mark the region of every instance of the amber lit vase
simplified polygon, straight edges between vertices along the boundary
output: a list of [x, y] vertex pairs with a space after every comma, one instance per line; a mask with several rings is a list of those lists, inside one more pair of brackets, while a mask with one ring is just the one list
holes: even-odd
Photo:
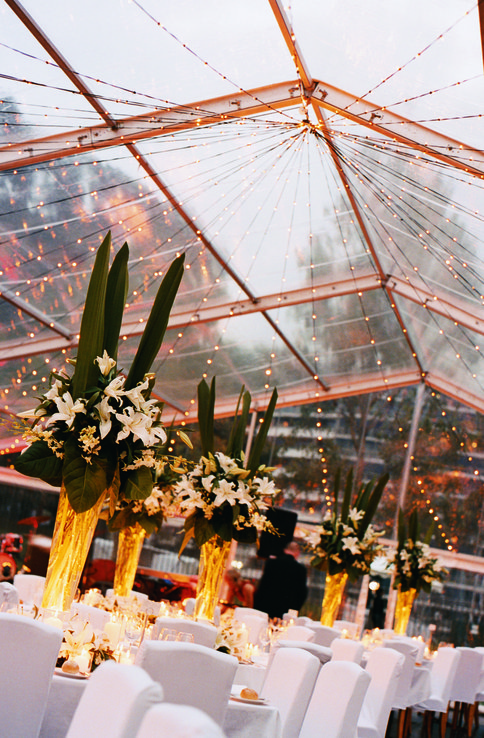
[[207, 620], [213, 623], [215, 610], [219, 600], [219, 596], [225, 567], [230, 549], [231, 541], [227, 542], [215, 536], [200, 547], [200, 554], [199, 573], [196, 598], [194, 612], [194, 618], [202, 620]]
[[132, 591], [140, 556], [146, 533], [142, 526], [137, 523], [133, 526], [129, 526], [119, 532], [117, 555], [113, 589], [115, 595], [122, 597], [128, 597]]
[[70, 504], [63, 484], [61, 487], [47, 571], [42, 603], [42, 607], [62, 611], [70, 610], [87, 557], [106, 493], [104, 492], [94, 506], [84, 513], [76, 513]]
[[321, 623], [327, 626], [332, 627], [336, 618], [342, 599], [348, 576], [346, 572], [344, 571], [333, 575], [326, 574], [325, 588], [322, 606]]
[[397, 599], [395, 608], [394, 625], [394, 633], [397, 635], [405, 635], [412, 608], [417, 593], [416, 589], [412, 588], [403, 592], [399, 586], [397, 594]]

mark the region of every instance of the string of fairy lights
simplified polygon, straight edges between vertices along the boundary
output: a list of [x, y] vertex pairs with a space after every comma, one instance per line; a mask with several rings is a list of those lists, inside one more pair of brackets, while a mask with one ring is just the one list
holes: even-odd
[[[175, 177], [170, 167], [157, 167], [160, 178], [170, 175], [171, 185], [178, 192], [183, 184], [183, 204], [203, 221], [203, 231], [213, 234], [215, 244], [223, 242], [257, 191], [266, 189], [266, 194], [236, 238], [227, 238], [226, 263], [246, 264], [240, 276], [249, 286], [263, 256], [264, 246], [283, 209], [292, 201], [287, 217], [287, 231], [276, 292], [282, 297], [285, 293], [291, 261], [296, 253], [306, 247], [303, 270], [311, 291], [315, 289], [316, 258], [312, 192], [321, 191], [314, 185], [324, 181], [333, 222], [349, 273], [356, 278], [357, 264], [370, 256], [357, 225], [341, 214], [350, 208], [328, 158], [327, 142], [315, 133], [317, 127], [302, 125], [295, 111], [275, 112], [276, 120], [224, 121], [217, 125], [171, 135], [169, 139], [151, 141], [149, 154], [161, 161], [166, 153], [185, 156], [185, 163], [177, 165]], [[4, 231], [2, 237], [19, 247], [15, 259], [1, 270], [7, 284], [15, 284], [17, 297], [34, 297], [65, 277], [68, 268], [73, 268], [69, 312], [79, 312], [95, 245], [90, 245], [88, 254], [82, 243], [96, 244], [103, 236], [103, 225], [99, 216], [112, 218], [113, 229], [125, 236], [154, 231], [157, 223], [171, 221], [176, 215], [174, 209], [157, 195], [145, 174], [124, 181], [74, 193], [67, 191], [65, 197], [37, 203], [38, 216], [45, 222], [32, 227], [27, 221], [32, 208], [15, 208], [0, 215], [0, 223], [24, 216], [23, 227]], [[379, 148], [395, 160], [401, 156], [401, 148], [356, 136], [347, 124], [347, 130], [337, 131], [338, 141], [333, 144], [340, 159], [358, 184], [353, 193], [362, 211], [377, 216], [373, 203], [377, 203], [388, 211], [390, 217], [401, 218], [400, 194], [381, 163], [376, 164], [369, 147]], [[181, 249], [187, 250], [187, 269], [216, 278], [203, 281], [195, 291], [199, 309], [219, 295], [224, 273], [223, 266], [214, 264], [204, 245], [190, 232], [186, 224], [179, 224], [165, 240], [158, 240], [143, 255], [143, 269], [135, 272], [136, 283], [127, 302], [133, 306], [149, 299], [149, 293], [164, 271], [158, 267], [148, 274], [146, 268], [157, 256], [164, 257]], [[478, 269], [467, 264], [432, 234], [427, 234], [421, 245], [441, 268], [443, 261], [435, 246], [445, 251], [447, 259], [468, 270], [465, 276], [449, 263], [460, 289], [472, 296], [478, 291]], [[367, 309], [364, 294], [357, 293], [360, 316], [355, 322], [362, 322], [377, 368], [386, 382], [385, 369], [373, 323], [379, 317]], [[314, 366], [314, 382], [319, 378], [321, 352], [317, 346], [318, 331], [325, 328], [321, 306], [312, 299], [310, 303], [311, 347], [303, 346]], [[37, 167], [21, 178], [57, 172], [63, 177], [75, 167], [87, 169], [124, 161], [123, 156], [98, 161], [81, 160]], [[213, 344], [205, 349], [207, 369], [216, 373], [232, 317], [214, 326]], [[269, 390], [279, 367], [287, 366], [278, 337], [272, 334], [264, 372], [264, 389]], [[41, 370], [42, 359], [29, 357], [34, 383], [26, 389], [24, 366], [11, 382], [26, 397], [41, 384], [47, 381]], [[95, 203], [107, 201], [121, 187], [149, 188], [149, 192], [139, 192], [139, 198], [129, 197], [90, 212], [82, 201], [89, 197]], [[423, 215], [407, 197], [406, 233], [417, 239]], [[75, 204], [78, 215], [62, 222], [45, 218], [48, 212], [68, 201]], [[454, 177], [445, 166], [430, 163], [419, 155], [410, 162], [422, 174], [432, 168], [442, 177]], [[88, 227], [82, 238], [65, 239], [60, 249], [54, 244], [67, 223]], [[161, 363], [177, 351], [192, 326], [187, 323], [171, 340]], [[468, 374], [473, 374], [470, 363], [461, 356], [453, 339], [440, 329], [443, 339], [462, 362]], [[294, 229], [301, 213], [298, 206], [304, 187], [307, 193], [307, 208], [304, 228]], [[392, 245], [408, 268], [415, 267], [404, 248], [392, 237]], [[36, 265], [35, 275], [27, 280], [11, 276], [13, 272]], [[45, 360], [46, 365], [64, 361], [68, 353], [64, 350]], [[65, 112], [65, 125], [75, 127], [77, 119], [73, 109]], [[327, 471], [321, 435], [317, 435], [324, 475]], [[456, 212], [481, 219], [480, 215], [458, 204]], [[236, 178], [246, 174], [248, 186], [242, 192]], [[240, 91], [245, 91], [209, 64], [213, 71]], [[375, 230], [375, 238], [383, 251], [386, 246], [381, 233]], [[207, 63], [179, 39], [170, 34], [203, 64]], [[272, 216], [262, 221], [264, 211], [272, 202]], [[54, 269], [48, 259], [63, 252]], [[282, 323], [283, 309], [276, 310], [276, 324]], [[122, 104], [144, 105], [139, 99], [130, 101], [127, 97]], [[38, 254], [30, 244], [33, 236], [38, 238]], [[426, 195], [435, 203], [440, 193], [433, 191]], [[457, 326], [466, 342], [473, 343], [461, 326]], [[40, 239], [47, 234], [52, 240], [46, 248]], [[10, 386], [0, 390], [2, 401], [9, 394]], [[371, 93], [394, 75], [389, 75], [367, 93]], [[119, 98], [95, 96], [105, 101], [121, 102]], [[323, 491], [328, 494], [327, 476], [322, 477]], [[150, 16], [164, 33], [171, 32], [158, 21]], [[313, 170], [316, 162], [322, 173], [318, 179]], [[382, 233], [390, 237], [386, 224], [380, 223]], [[421, 52], [397, 70], [395, 74], [420, 56]], [[436, 316], [427, 310], [427, 315], [439, 327]], [[239, 289], [234, 297], [236, 303], [244, 293]], [[61, 321], [64, 316], [60, 306], [55, 307]], [[79, 246], [76, 257], [70, 255], [75, 245]], [[302, 229], [306, 232], [306, 243], [300, 240]], [[249, 152], [248, 140], [257, 137]], [[32, 328], [31, 337], [38, 335], [40, 329]], [[256, 239], [251, 235], [258, 227], [260, 236]], [[206, 196], [208, 190], [213, 196], [209, 203]], [[142, 11], [147, 12], [139, 2], [134, 2]], [[114, 214], [120, 212], [119, 221], [114, 221]], [[474, 346], [477, 352], [482, 359], [480, 346]], [[142, 93], [124, 90], [139, 97]], [[431, 292], [431, 282], [423, 280]], [[313, 396], [320, 395], [317, 384]], [[168, 107], [173, 103], [156, 101]], [[147, 95], [145, 104], [154, 99]], [[353, 255], [348, 249], [351, 240]], [[10, 126], [23, 125], [13, 121]]]

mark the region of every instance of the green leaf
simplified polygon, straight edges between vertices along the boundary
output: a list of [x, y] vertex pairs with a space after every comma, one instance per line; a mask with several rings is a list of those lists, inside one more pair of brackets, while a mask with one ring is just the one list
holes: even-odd
[[335, 472], [334, 489], [334, 494], [333, 492], [334, 500], [333, 513], [336, 518], [338, 514], [338, 501], [340, 485], [341, 473], [341, 469], [342, 468], [338, 467]]
[[214, 536], [216, 533], [210, 521], [203, 517], [197, 517], [195, 521], [194, 530], [195, 540], [198, 547], [200, 547]]
[[405, 541], [407, 537], [406, 528], [406, 523], [404, 514], [402, 509], [399, 507], [398, 516], [398, 525], [397, 529], [398, 547], [400, 549], [404, 548]]
[[247, 465], [247, 468], [254, 472], [257, 469], [260, 463], [260, 459], [262, 452], [268, 433], [277, 401], [278, 395], [276, 387], [273, 391], [268, 407], [265, 414], [264, 419], [253, 442]]
[[350, 468], [347, 475], [344, 494], [342, 503], [341, 512], [341, 519], [343, 523], [346, 523], [348, 516], [349, 511], [351, 504], [351, 500], [353, 489], [353, 468]]
[[[251, 394], [247, 391], [244, 392], [242, 388], [237, 405], [236, 415], [233, 424], [231, 434], [231, 439], [229, 439], [229, 444], [230, 452], [228, 455], [239, 459], [241, 458], [248, 421], [251, 402]], [[242, 408], [240, 414], [239, 413], [240, 399], [242, 399]]]
[[85, 512], [94, 506], [105, 490], [109, 487], [107, 471], [107, 466], [97, 457], [93, 457], [92, 463], [88, 464], [78, 452], [70, 452], [66, 450], [63, 468], [63, 481], [70, 504], [77, 513]]
[[[229, 437], [227, 444], [226, 452], [229, 457], [234, 457], [235, 438], [237, 431], [238, 423], [234, 419]], [[242, 386], [239, 395], [236, 407], [235, 414], [235, 419], [237, 419], [239, 412], [240, 405], [244, 394], [245, 388], [246, 387]]]
[[109, 271], [107, 279], [106, 294], [104, 314], [104, 327], [103, 348], [112, 359], [117, 360], [118, 346], [124, 310], [128, 289], [129, 276], [128, 271], [129, 248], [127, 243], [125, 242], [114, 258], [112, 265]]
[[233, 537], [237, 542], [247, 544], [252, 544], [256, 543], [257, 539], [257, 531], [255, 527], [251, 526], [249, 527], [245, 527], [239, 530], [235, 529], [233, 531]]
[[409, 530], [408, 536], [411, 540], [415, 542], [419, 540], [420, 536], [419, 523], [417, 510], [413, 510], [409, 518], [408, 530]]
[[38, 478], [53, 486], [61, 486], [62, 478], [62, 467], [63, 461], [55, 455], [44, 440], [38, 440], [22, 452], [17, 458], [14, 463], [15, 468], [18, 472], [27, 476]]
[[125, 384], [127, 390], [131, 389], [141, 382], [149, 370], [160, 349], [167, 327], [170, 313], [183, 275], [184, 267], [184, 253], [172, 262], [159, 288], [145, 328], [127, 378]]
[[104, 316], [106, 289], [112, 233], [108, 232], [97, 253], [90, 279], [81, 324], [77, 358], [72, 383], [72, 393], [74, 399], [84, 396], [86, 388], [95, 384], [98, 376], [98, 368], [94, 363], [97, 356], [101, 356], [103, 351], [104, 327]]
[[380, 476], [372, 492], [364, 515], [359, 527], [358, 535], [361, 541], [368, 527], [372, 520], [382, 496], [384, 490], [389, 478], [389, 474], [386, 473]]
[[211, 382], [210, 388], [203, 378], [197, 387], [198, 399], [198, 419], [201, 447], [203, 456], [208, 457], [208, 454], [214, 452], [214, 415], [215, 393], [215, 376]]
[[150, 496], [153, 488], [153, 478], [151, 470], [147, 466], [142, 466], [136, 469], [131, 470], [123, 475], [121, 486], [121, 493], [124, 498], [130, 500], [143, 500]]

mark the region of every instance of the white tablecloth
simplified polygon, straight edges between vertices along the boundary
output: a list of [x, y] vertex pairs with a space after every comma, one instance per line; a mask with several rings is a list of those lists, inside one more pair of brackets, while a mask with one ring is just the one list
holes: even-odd
[[266, 671], [266, 667], [261, 665], [251, 664], [239, 664], [234, 680], [235, 684], [244, 686], [255, 690], [260, 694], [265, 677]]
[[[54, 674], [41, 730], [39, 738], [65, 738], [69, 725], [88, 680], [75, 679], [71, 677]], [[230, 700], [223, 728], [228, 738], [281, 738], [282, 733], [280, 716], [277, 709], [268, 705], [253, 705], [249, 703], [241, 703]], [[256, 675], [265, 670], [255, 667], [250, 667]]]
[[223, 730], [228, 738], [281, 738], [282, 734], [282, 727], [280, 715], [277, 709], [269, 705], [259, 705], [245, 704], [231, 700], [230, 699], [223, 726]]

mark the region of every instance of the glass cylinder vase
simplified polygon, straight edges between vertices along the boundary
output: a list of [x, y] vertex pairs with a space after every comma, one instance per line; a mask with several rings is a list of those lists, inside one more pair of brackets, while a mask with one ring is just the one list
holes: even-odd
[[123, 529], [119, 532], [118, 545], [113, 587], [115, 595], [121, 597], [128, 597], [132, 591], [142, 547], [146, 534], [146, 532], [142, 526], [137, 523], [133, 526], [129, 526]]
[[332, 627], [338, 613], [347, 579], [348, 577], [347, 573], [344, 571], [333, 575], [326, 574], [325, 588], [322, 606], [321, 623], [327, 626]]
[[215, 609], [219, 601], [219, 597], [224, 571], [231, 545], [231, 542], [224, 541], [218, 537], [216, 535], [200, 547], [200, 555], [199, 572], [194, 614], [195, 619], [214, 621]]
[[414, 600], [417, 594], [416, 589], [412, 588], [406, 591], [402, 591], [400, 587], [398, 589], [395, 609], [394, 624], [394, 633], [397, 635], [405, 635], [412, 608]]
[[63, 484], [60, 491], [59, 498], [42, 602], [42, 607], [62, 611], [69, 610], [73, 601], [86, 560], [106, 493], [104, 492], [92, 508], [82, 513], [76, 513], [70, 503]]

